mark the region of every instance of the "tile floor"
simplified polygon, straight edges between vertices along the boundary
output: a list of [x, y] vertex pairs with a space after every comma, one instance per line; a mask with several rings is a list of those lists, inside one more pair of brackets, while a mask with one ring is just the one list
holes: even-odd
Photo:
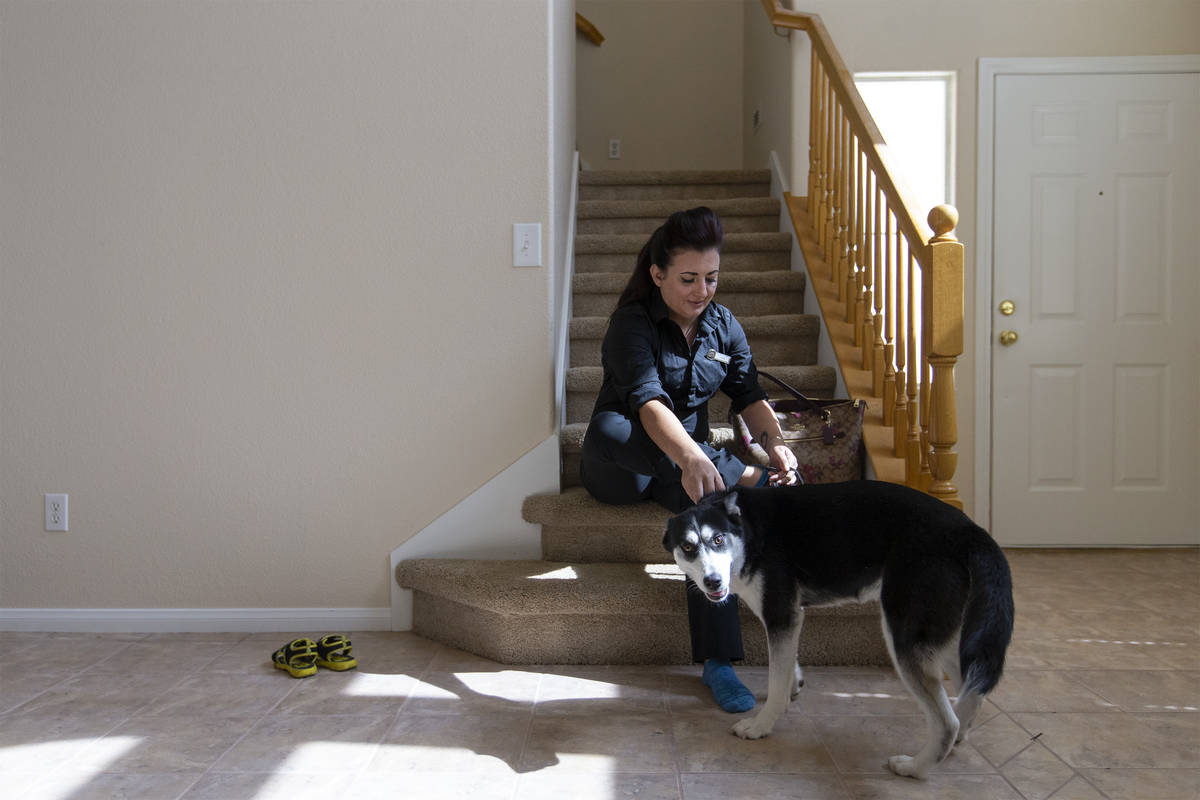
[[[916, 707], [888, 668], [809, 668], [805, 689], [767, 740], [744, 742], [728, 733], [734, 717], [715, 710], [693, 667], [512, 667], [489, 662], [406, 633], [354, 633], [360, 669], [296, 680], [268, 666], [268, 656], [289, 634], [93, 634], [6, 633], [5, 661], [0, 662], [0, 766], [6, 797], [93, 800], [104, 798], [355, 798], [532, 798], [680, 800], [759, 798], [1158, 799], [1200, 797], [1200, 552], [1176, 551], [1012, 552], [1018, 620], [1005, 678], [984, 709], [970, 738], [924, 783], [891, 776], [883, 766], [886, 756], [911, 750], [924, 734]], [[760, 699], [765, 694], [765, 668], [740, 670]]]

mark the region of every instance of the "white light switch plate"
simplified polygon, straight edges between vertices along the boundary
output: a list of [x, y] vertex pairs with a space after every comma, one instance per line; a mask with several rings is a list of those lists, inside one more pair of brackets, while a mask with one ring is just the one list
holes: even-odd
[[513, 267], [536, 267], [542, 265], [541, 248], [541, 223], [535, 223], [513, 224]]

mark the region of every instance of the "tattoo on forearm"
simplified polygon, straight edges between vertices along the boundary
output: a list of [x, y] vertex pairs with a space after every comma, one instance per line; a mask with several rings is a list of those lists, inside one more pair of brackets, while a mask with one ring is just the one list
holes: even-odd
[[771, 437], [770, 431], [763, 430], [758, 437], [758, 441], [763, 448], [766, 449]]

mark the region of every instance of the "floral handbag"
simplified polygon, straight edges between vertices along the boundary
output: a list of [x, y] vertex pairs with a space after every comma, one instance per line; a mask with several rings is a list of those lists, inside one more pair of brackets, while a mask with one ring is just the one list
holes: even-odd
[[[761, 370], [757, 374], [777, 384], [790, 394], [789, 398], [768, 400], [780, 423], [785, 443], [796, 455], [800, 474], [805, 483], [828, 483], [861, 479], [863, 475], [863, 424], [867, 404], [861, 400], [827, 399], [811, 399], [781, 380]], [[761, 445], [754, 439], [742, 417], [731, 413], [730, 421], [734, 428], [734, 438], [728, 449], [747, 464], [769, 465], [769, 457]]]

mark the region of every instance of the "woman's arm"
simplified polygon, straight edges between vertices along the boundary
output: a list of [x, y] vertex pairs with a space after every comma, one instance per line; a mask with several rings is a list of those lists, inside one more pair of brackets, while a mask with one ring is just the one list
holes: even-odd
[[770, 484], [789, 485], [796, 483], [798, 479], [797, 467], [798, 463], [794, 453], [786, 446], [778, 420], [766, 400], [759, 400], [746, 407], [740, 412], [751, 434], [767, 453], [771, 463], [778, 471], [772, 474], [770, 478]]
[[651, 439], [682, 471], [682, 486], [694, 503], [706, 495], [725, 488], [723, 481], [714, 464], [686, 431], [674, 412], [658, 399], [652, 399], [642, 405], [638, 412], [640, 422]]

